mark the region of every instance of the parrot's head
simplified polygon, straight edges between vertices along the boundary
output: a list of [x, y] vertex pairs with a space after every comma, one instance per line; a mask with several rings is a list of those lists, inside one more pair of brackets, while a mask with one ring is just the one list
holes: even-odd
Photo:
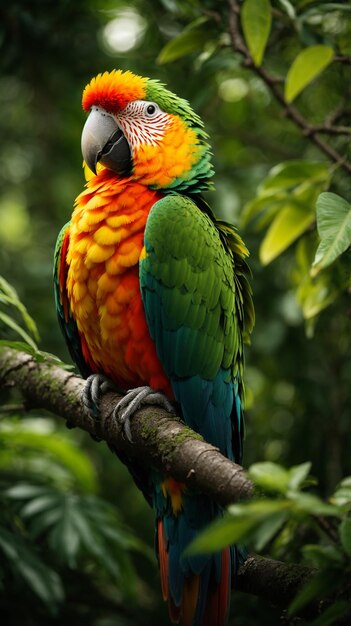
[[129, 177], [155, 189], [197, 191], [211, 188], [211, 178], [213, 174], [210, 151], [202, 121], [194, 112], [188, 102], [165, 88], [159, 81], [138, 76], [129, 71], [116, 70], [100, 74], [92, 79], [83, 92], [83, 108], [89, 115], [82, 133], [82, 151], [84, 160], [90, 169], [95, 173], [103, 167], [113, 171], [120, 177]]

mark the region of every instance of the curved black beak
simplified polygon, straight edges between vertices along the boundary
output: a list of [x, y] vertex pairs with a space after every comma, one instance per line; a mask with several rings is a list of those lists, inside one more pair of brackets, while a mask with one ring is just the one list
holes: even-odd
[[131, 152], [127, 141], [123, 133], [112, 116], [99, 107], [93, 107], [87, 119], [82, 132], [81, 145], [83, 157], [89, 168], [96, 174], [96, 166], [99, 161], [106, 167], [121, 175], [128, 175], [131, 170]]

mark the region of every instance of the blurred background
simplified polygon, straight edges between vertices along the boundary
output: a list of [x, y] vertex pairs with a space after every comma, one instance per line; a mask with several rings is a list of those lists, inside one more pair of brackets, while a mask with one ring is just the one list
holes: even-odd
[[[247, 392], [245, 465], [264, 459], [291, 466], [311, 459], [320, 494], [327, 495], [351, 469], [349, 417], [347, 407], [351, 369], [347, 294], [333, 277], [336, 292], [309, 316], [304, 309], [300, 288], [306, 279], [306, 258], [313, 259], [317, 240], [313, 219], [305, 235], [268, 264], [260, 262], [259, 249], [270, 216], [255, 224], [248, 217], [250, 204], [273, 166], [289, 161], [318, 162], [330, 173], [330, 163], [285, 116], [258, 75], [242, 67], [240, 56], [233, 53], [227, 33], [227, 4], [213, 1], [148, 0], [17, 0], [0, 6], [1, 77], [0, 82], [0, 273], [15, 289], [37, 325], [40, 336], [39, 348], [71, 362], [56, 321], [52, 284], [53, 252], [58, 231], [69, 218], [75, 198], [84, 184], [79, 138], [85, 118], [81, 105], [82, 88], [97, 73], [118, 67], [161, 80], [180, 96], [186, 97], [203, 119], [213, 148], [216, 190], [207, 196], [216, 213], [237, 225], [250, 250], [257, 322], [247, 354], [246, 377]], [[0, 467], [6, 492], [2, 509], [12, 519], [26, 519], [39, 547], [48, 545], [44, 565], [60, 574], [61, 584], [54, 578], [48, 591], [39, 588], [51, 575], [45, 570], [36, 585], [10, 561], [10, 574], [5, 567], [2, 580], [11, 584], [3, 592], [0, 608], [8, 624], [76, 624], [83, 619], [88, 626], [166, 625], [169, 620], [161, 599], [156, 561], [153, 556], [153, 515], [124, 468], [103, 444], [94, 443], [84, 433], [66, 430], [60, 420], [43, 414], [2, 420], [3, 446], [0, 450]], [[286, 15], [274, 28], [266, 57], [269, 68], [283, 77], [301, 45], [323, 41], [350, 42], [350, 20], [336, 11], [327, 16], [317, 11], [307, 16], [298, 32]], [[23, 514], [23, 507], [34, 492], [24, 490], [31, 480], [41, 498], [46, 494], [39, 489], [57, 489], [68, 508], [82, 497], [93, 542], [100, 523], [111, 529], [94, 555], [82, 541], [82, 520], [66, 517], [54, 537], [39, 527], [33, 530], [35, 510]], [[316, 124], [340, 103], [349, 82], [349, 66], [332, 67], [298, 100], [301, 111]], [[241, 594], [233, 602], [236, 626], [279, 623], [279, 614], [271, 607]], [[206, 19], [204, 40], [199, 30], [187, 39], [188, 51], [160, 64], [160, 51], [189, 24]], [[333, 180], [334, 189], [346, 197], [351, 192], [348, 177], [338, 171]], [[329, 184], [326, 177], [312, 188], [312, 199]], [[298, 539], [295, 547], [282, 556], [298, 560]], [[300, 11], [324, 3], [295, 2]], [[110, 548], [114, 553], [114, 563], [109, 567], [106, 562]], [[93, 517], [100, 505], [106, 518]], [[15, 599], [19, 589], [24, 602], [19, 605]], [[10, 492], [16, 481], [24, 489]], [[48, 512], [39, 500], [36, 511]], [[106, 561], [104, 571], [99, 568], [99, 557]], [[279, 13], [284, 2], [272, 4]]]

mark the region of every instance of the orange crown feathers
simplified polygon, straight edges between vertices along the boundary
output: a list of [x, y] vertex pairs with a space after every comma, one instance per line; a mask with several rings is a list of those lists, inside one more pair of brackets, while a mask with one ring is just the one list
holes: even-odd
[[145, 98], [147, 79], [134, 74], [130, 71], [112, 70], [114, 71], [101, 73], [94, 77], [85, 88], [83, 93], [82, 102], [83, 109], [87, 112], [94, 106], [99, 106], [109, 112], [114, 113], [123, 110], [128, 103], [132, 101]]

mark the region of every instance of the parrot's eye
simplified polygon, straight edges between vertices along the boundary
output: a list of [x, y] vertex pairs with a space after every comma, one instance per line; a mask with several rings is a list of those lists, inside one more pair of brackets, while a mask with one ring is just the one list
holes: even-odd
[[150, 103], [146, 105], [145, 110], [147, 117], [153, 117], [156, 113], [158, 109], [158, 107], [157, 105], [153, 103]]

